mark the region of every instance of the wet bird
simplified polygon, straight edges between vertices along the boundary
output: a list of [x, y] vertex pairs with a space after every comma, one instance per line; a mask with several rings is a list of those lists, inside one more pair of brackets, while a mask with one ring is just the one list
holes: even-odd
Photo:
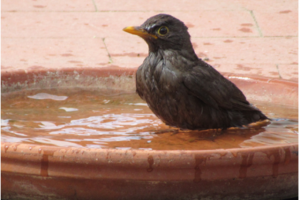
[[168, 125], [178, 127], [184, 129], [198, 130], [209, 129], [225, 129], [229, 127], [241, 127], [260, 120], [268, 119], [260, 110], [249, 103], [243, 93], [239, 90], [237, 86], [223, 76], [210, 65], [197, 57], [191, 43], [187, 26], [180, 20], [170, 15], [164, 14], [158, 14], [148, 19], [140, 26], [132, 26], [122, 29], [126, 32], [140, 36], [145, 40], [149, 48], [149, 54], [137, 71], [136, 76], [136, 91], [141, 98], [146, 101], [149, 107], [155, 115]]

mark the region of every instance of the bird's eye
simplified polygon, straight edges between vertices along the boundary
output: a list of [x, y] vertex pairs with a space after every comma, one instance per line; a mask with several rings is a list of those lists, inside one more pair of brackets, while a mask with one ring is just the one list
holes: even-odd
[[169, 31], [168, 27], [164, 26], [162, 26], [158, 29], [157, 33], [162, 36], [166, 35]]

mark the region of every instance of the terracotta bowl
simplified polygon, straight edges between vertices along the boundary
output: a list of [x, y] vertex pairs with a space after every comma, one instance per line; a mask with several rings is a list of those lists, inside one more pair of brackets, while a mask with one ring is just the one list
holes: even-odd
[[[14, 143], [1, 143], [1, 162], [2, 198], [7, 199], [142, 199], [222, 199], [281, 199], [293, 197], [298, 195], [298, 143], [260, 147], [246, 148], [207, 150], [133, 150], [76, 148]], [[134, 92], [135, 88], [134, 77], [134, 70], [106, 69], [97, 70], [93, 69], [78, 70], [72, 69], [60, 71], [18, 72], [2, 72], [2, 93], [26, 89], [73, 86], [96, 86]], [[298, 108], [298, 83], [262, 78], [245, 77], [227, 74], [226, 76], [243, 90], [249, 100], [254, 99], [272, 104], [278, 104]]]

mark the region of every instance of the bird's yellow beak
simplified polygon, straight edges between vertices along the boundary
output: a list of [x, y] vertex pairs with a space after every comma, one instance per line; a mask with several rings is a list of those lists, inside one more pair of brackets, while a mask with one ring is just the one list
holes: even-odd
[[139, 37], [145, 38], [150, 36], [156, 39], [157, 39], [157, 36], [152, 34], [149, 34], [148, 32], [141, 28], [137, 26], [131, 26], [124, 28], [123, 31], [136, 35], [141, 36]]

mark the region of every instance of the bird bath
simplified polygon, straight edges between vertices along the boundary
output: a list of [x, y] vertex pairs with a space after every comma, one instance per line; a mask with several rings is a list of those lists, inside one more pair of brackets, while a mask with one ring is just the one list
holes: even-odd
[[[176, 131], [160, 122], [135, 94], [134, 69], [104, 69], [69, 69], [58, 71], [2, 72], [2, 142], [1, 146], [2, 198], [41, 199], [47, 198], [56, 199], [196, 199], [200, 198], [213, 199], [268, 199], [275, 198], [282, 199], [298, 196], [298, 118], [297, 114], [298, 98], [298, 84], [289, 81], [252, 77], [246, 77], [229, 74], [225, 75], [243, 91], [250, 102], [257, 104], [269, 117], [277, 119], [266, 127], [255, 127], [244, 130], [233, 129], [226, 132], [214, 131], [191, 132], [187, 131]], [[38, 118], [31, 119], [30, 123], [25, 123], [24, 115], [32, 116], [23, 113], [25, 105], [29, 108], [35, 106], [39, 107]], [[10, 119], [9, 115], [23, 116], [19, 119]], [[60, 113], [56, 117], [52, 113], [53, 109]], [[62, 105], [67, 98], [69, 105]], [[81, 119], [75, 119], [75, 112]], [[10, 102], [14, 106], [7, 106]], [[281, 129], [282, 125], [287, 131]]]

